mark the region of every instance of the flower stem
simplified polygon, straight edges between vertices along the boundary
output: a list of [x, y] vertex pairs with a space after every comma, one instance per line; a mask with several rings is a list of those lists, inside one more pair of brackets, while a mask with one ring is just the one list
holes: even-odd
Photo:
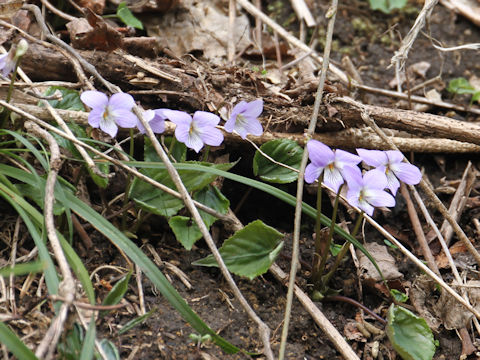
[[[342, 260], [346, 254], [349, 248], [350, 244], [350, 242], [346, 241], [343, 245], [335, 260], [335, 261], [329, 272], [323, 277], [322, 282], [322, 288], [326, 288], [329, 281], [339, 266]], [[363, 219], [363, 216], [364, 212], [362, 211], [358, 217], [355, 225], [353, 230], [351, 234], [354, 238], [355, 237], [359, 229]]]
[[[15, 67], [12, 75], [7, 94], [6, 101], [8, 104], [10, 101], [12, 96], [14, 85], [15, 80], [17, 75], [17, 71], [21, 61], [21, 57], [19, 57], [16, 61]], [[1, 129], [5, 129], [6, 125], [6, 121], [7, 122], [11, 112], [10, 110], [3, 108], [2, 118], [1, 123]]]
[[[343, 183], [338, 190], [337, 193], [334, 204], [331, 221], [329, 234], [326, 243], [325, 243], [323, 248], [321, 261], [319, 266], [318, 275], [319, 277], [323, 274], [327, 260], [333, 236], [334, 228], [335, 226], [337, 213], [340, 194], [342, 187], [343, 189]], [[318, 284], [319, 283], [313, 285], [315, 285], [315, 288]]]
[[320, 260], [322, 256], [322, 240], [323, 236], [321, 234], [321, 224], [320, 217], [321, 219], [322, 201], [322, 187], [321, 185], [323, 181], [324, 176], [323, 171], [318, 180], [317, 198], [316, 205], [316, 210], [317, 210], [316, 214], [315, 235], [315, 247], [313, 256], [312, 269], [312, 282], [315, 283], [319, 279], [318, 272], [320, 264]]
[[205, 148], [204, 156], [203, 157], [203, 161], [206, 162], [208, 161], [208, 158], [210, 147], [208, 144]]
[[[125, 208], [128, 202], [129, 201], [128, 196], [132, 182], [132, 175], [130, 174], [128, 175], [127, 176], [127, 182], [125, 187], [125, 191], [123, 201], [123, 207]], [[134, 137], [133, 128], [129, 128], [130, 138], [129, 155], [131, 159], [134, 159]], [[126, 224], [127, 218], [127, 211], [126, 211], [122, 213], [122, 218], [121, 227], [124, 232], [127, 228]]]

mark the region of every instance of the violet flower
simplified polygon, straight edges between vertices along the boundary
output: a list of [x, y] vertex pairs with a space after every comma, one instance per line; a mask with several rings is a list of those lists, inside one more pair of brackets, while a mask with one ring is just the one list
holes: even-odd
[[[148, 110], [142, 113], [144, 119], [148, 122], [154, 133], [160, 134], [164, 132], [165, 128], [165, 121], [166, 117], [163, 112], [167, 109], [156, 109], [154, 110]], [[139, 119], [137, 123], [137, 127], [140, 133], [144, 134], [147, 132], [142, 124]]]
[[89, 125], [95, 128], [99, 128], [108, 134], [112, 137], [115, 137], [118, 131], [118, 126], [125, 128], [132, 128], [136, 126], [138, 121], [137, 117], [130, 111], [135, 104], [134, 100], [131, 95], [124, 93], [116, 93], [109, 98], [104, 93], [97, 91], [84, 91], [80, 97], [83, 103], [84, 103], [92, 109], [88, 117], [88, 121]]
[[350, 204], [359, 208], [371, 217], [375, 207], [383, 207], [381, 206], [391, 207], [395, 206], [395, 200], [393, 196], [385, 191], [384, 190], [387, 185], [387, 179], [384, 173], [377, 169], [373, 169], [367, 172], [362, 176], [357, 172], [349, 168], [345, 168], [345, 171], [348, 177], [348, 186], [347, 199]]
[[392, 150], [386, 151], [375, 150], [357, 149], [357, 152], [364, 162], [368, 165], [375, 167], [385, 173], [388, 182], [387, 187], [395, 197], [397, 191], [400, 186], [399, 180], [407, 184], [412, 185], [418, 184], [422, 177], [420, 170], [414, 165], [403, 162], [404, 155], [399, 151]]
[[10, 72], [12, 72], [15, 67], [16, 60], [15, 59], [13, 53], [9, 52], [4, 54], [0, 54], [0, 70], [3, 76], [6, 77], [8, 76]]
[[263, 133], [263, 129], [258, 117], [263, 111], [263, 99], [258, 99], [251, 102], [240, 101], [233, 109], [229, 119], [225, 124], [224, 127], [226, 131], [231, 133], [235, 131], [240, 135], [242, 139], [245, 139], [248, 134], [259, 136]]
[[181, 142], [198, 153], [205, 144], [213, 146], [219, 146], [223, 141], [224, 137], [221, 131], [215, 127], [220, 122], [220, 117], [210, 112], [198, 111], [194, 113], [193, 118], [185, 112], [176, 110], [165, 109], [163, 112], [164, 116], [176, 124], [175, 135], [176, 139]]
[[313, 183], [323, 172], [324, 174], [323, 183], [337, 192], [341, 184], [343, 184], [347, 175], [343, 172], [347, 168], [356, 168], [357, 170], [353, 169], [352, 172], [356, 171], [361, 174], [357, 166], [357, 165], [362, 159], [358, 156], [339, 149], [333, 151], [327, 146], [316, 140], [310, 140], [307, 144], [307, 148], [309, 153], [309, 157], [311, 161], [307, 166], [305, 170], [305, 181], [308, 183]]

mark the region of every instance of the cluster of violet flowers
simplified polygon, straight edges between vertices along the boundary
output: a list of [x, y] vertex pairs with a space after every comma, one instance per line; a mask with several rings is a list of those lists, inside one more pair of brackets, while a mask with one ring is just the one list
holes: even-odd
[[[305, 182], [310, 183], [321, 177], [323, 183], [337, 192], [342, 184], [346, 183], [348, 189], [346, 195], [347, 200], [352, 206], [356, 206], [370, 216], [372, 215], [375, 207], [395, 207], [395, 196], [400, 185], [400, 181], [410, 185], [418, 184], [422, 176], [420, 171], [416, 166], [403, 162], [403, 154], [399, 151], [388, 151], [356, 149], [358, 156], [339, 149], [333, 150], [318, 140], [310, 140], [307, 144], [310, 162], [307, 166], [305, 172]], [[367, 171], [363, 174], [358, 165], [362, 161], [373, 169]], [[388, 189], [390, 193], [384, 190]]]
[[[163, 133], [165, 129], [165, 121], [169, 120], [176, 124], [175, 135], [177, 140], [198, 153], [204, 145], [219, 146], [224, 140], [223, 134], [217, 127], [220, 121], [220, 117], [213, 113], [202, 111], [196, 111], [193, 116], [183, 111], [162, 108], [160, 109], [148, 110], [142, 113], [143, 118], [148, 122], [154, 133]], [[110, 97], [99, 91], [84, 91], [80, 97], [83, 103], [91, 108], [88, 118], [89, 125], [95, 128], [99, 128], [112, 137], [116, 136], [119, 127], [126, 128], [137, 128], [141, 133], [145, 134], [145, 128], [132, 110], [135, 104], [133, 97], [125, 93], [116, 93]], [[233, 109], [228, 120], [224, 123], [224, 129], [232, 134], [235, 130], [244, 140], [248, 134], [260, 136], [264, 130], [258, 118], [263, 110], [263, 100], [258, 99], [250, 102], [240, 101]]]

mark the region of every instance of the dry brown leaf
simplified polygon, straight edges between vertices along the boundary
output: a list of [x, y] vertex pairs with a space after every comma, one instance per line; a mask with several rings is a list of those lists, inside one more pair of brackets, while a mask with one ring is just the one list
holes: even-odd
[[[394, 259], [388, 252], [386, 246], [375, 243], [366, 243], [365, 248], [376, 261], [386, 280], [394, 280], [403, 277], [403, 274], [399, 272]], [[357, 251], [360, 264], [360, 269], [363, 280], [369, 280], [380, 281], [382, 280], [377, 270], [368, 258], [361, 252]]]

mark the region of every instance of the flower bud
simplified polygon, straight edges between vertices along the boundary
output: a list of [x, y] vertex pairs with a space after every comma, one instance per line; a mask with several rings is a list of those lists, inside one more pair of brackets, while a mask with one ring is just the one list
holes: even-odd
[[21, 39], [18, 43], [16, 48], [15, 57], [18, 58], [22, 57], [27, 51], [28, 49], [28, 43], [25, 39]]

